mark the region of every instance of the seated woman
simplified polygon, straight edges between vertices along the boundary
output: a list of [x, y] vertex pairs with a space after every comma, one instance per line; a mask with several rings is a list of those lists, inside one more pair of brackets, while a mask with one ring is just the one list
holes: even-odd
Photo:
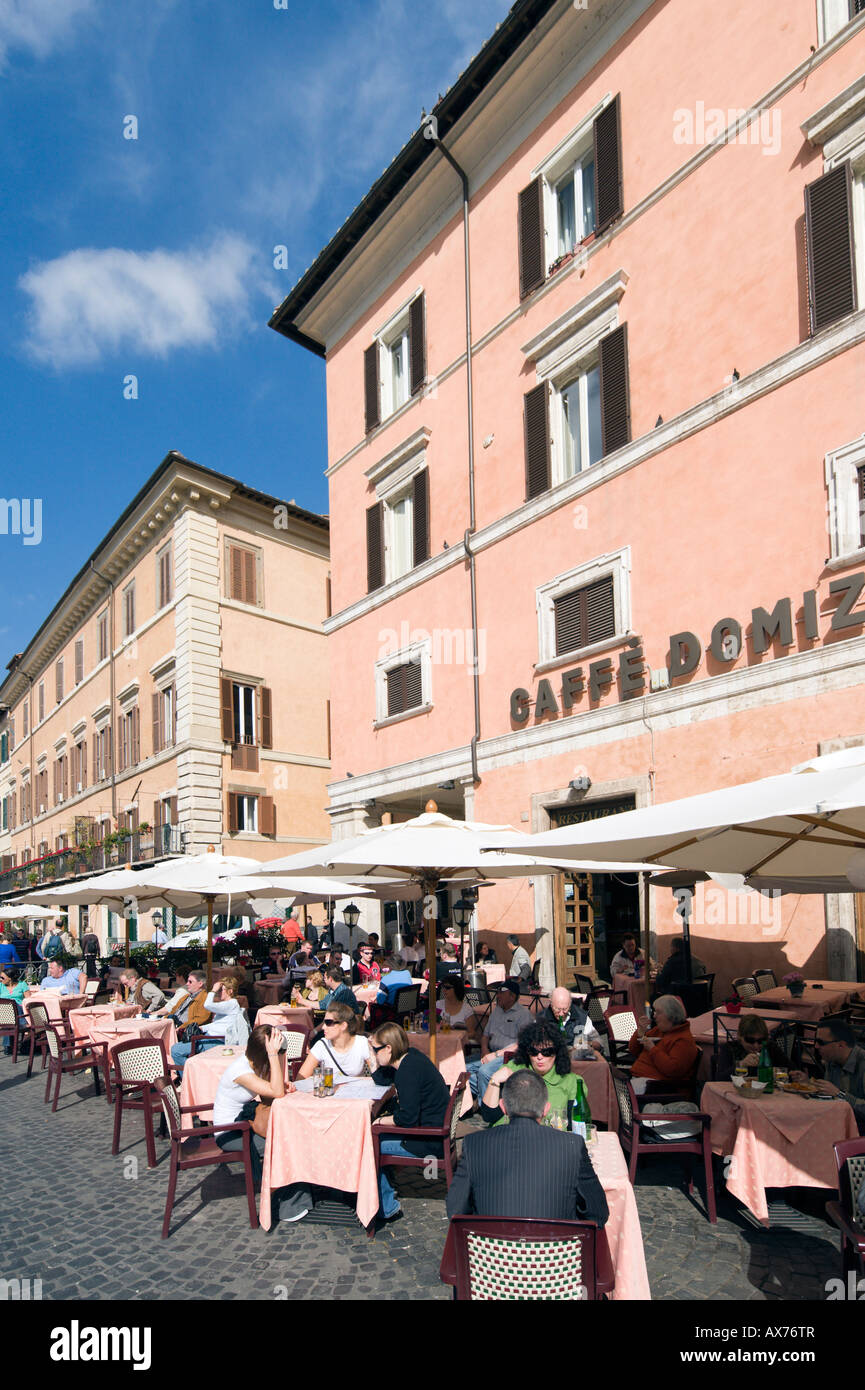
[[480, 1040], [478, 1021], [473, 1009], [465, 1001], [465, 987], [461, 979], [451, 978], [441, 982], [441, 998], [437, 1005], [440, 1026], [445, 1025], [452, 1029], [465, 1031], [469, 1040]]
[[634, 1059], [631, 1077], [666, 1083], [671, 1090], [686, 1096], [690, 1095], [700, 1050], [692, 1035], [684, 1007], [679, 999], [671, 995], [662, 995], [654, 1001], [655, 1025], [650, 1028], [646, 1020], [642, 1019], [628, 1046]]
[[[0, 969], [0, 998], [11, 999], [15, 1003], [19, 1029], [23, 1026], [24, 1021], [23, 1000], [27, 992], [28, 987], [18, 968], [14, 966]], [[11, 1055], [13, 1048], [12, 1037], [7, 1035], [3, 1039], [5, 1055]]]
[[[436, 1067], [424, 1053], [410, 1047], [407, 1034], [397, 1023], [386, 1022], [372, 1034], [369, 1045], [377, 1068], [372, 1077], [377, 1084], [394, 1086], [397, 1094], [397, 1108], [392, 1117], [380, 1117], [378, 1123], [409, 1127], [438, 1127], [443, 1124], [450, 1098], [449, 1088]], [[379, 1217], [382, 1222], [394, 1222], [402, 1216], [402, 1211], [386, 1172], [386, 1155], [440, 1158], [444, 1155], [441, 1141], [424, 1139], [395, 1137], [381, 1140], [382, 1165], [379, 1176], [380, 1207]]]
[[318, 1065], [333, 1067], [334, 1086], [355, 1080], [363, 1075], [370, 1060], [368, 1039], [359, 1032], [360, 1022], [357, 1015], [348, 1004], [331, 1001], [326, 1011], [323, 1021], [323, 1037], [313, 1044], [298, 1073], [297, 1080], [310, 1078]]
[[507, 1123], [507, 1117], [500, 1106], [501, 1088], [513, 1072], [530, 1069], [543, 1080], [547, 1088], [551, 1111], [566, 1111], [569, 1103], [586, 1094], [582, 1078], [572, 1071], [570, 1053], [566, 1039], [559, 1029], [548, 1022], [537, 1020], [522, 1030], [518, 1035], [516, 1056], [494, 1072], [481, 1100], [480, 1117], [492, 1125]]
[[482, 969], [484, 965], [491, 964], [497, 964], [497, 956], [495, 950], [488, 945], [485, 941], [479, 944], [476, 953], [476, 964]]
[[[736, 1040], [722, 1045], [719, 1052], [717, 1081], [729, 1081], [736, 1067], [743, 1064], [750, 1073], [756, 1074], [762, 1048], [766, 1045], [772, 1067], [789, 1069], [789, 1059], [781, 1049], [771, 1041], [765, 1020], [752, 1014], [740, 1017]], [[804, 1073], [791, 1073], [793, 1079], [804, 1079]]]
[[321, 1000], [328, 992], [324, 977], [320, 971], [314, 971], [307, 976], [304, 986], [297, 985], [293, 988], [291, 997], [293, 1002], [302, 1005], [310, 1004], [318, 1008]]
[[[198, 1043], [198, 1049], [219, 1045], [245, 1045], [249, 1037], [249, 1025], [237, 999], [237, 981], [231, 975], [213, 986], [205, 1001], [205, 1007], [213, 1016], [211, 1022], [202, 1025]], [[181, 1074], [184, 1066], [192, 1052], [192, 1040], [175, 1044], [171, 1049], [171, 1056]]]
[[[250, 1115], [255, 1100], [270, 1102], [294, 1091], [294, 1085], [284, 1081], [284, 1063], [281, 1055], [282, 1039], [280, 1031], [267, 1024], [253, 1028], [247, 1041], [245, 1053], [235, 1058], [221, 1076], [213, 1106], [213, 1125], [231, 1124]], [[272, 1201], [281, 1221], [296, 1221], [306, 1215], [312, 1205], [311, 1193], [303, 1184], [294, 1184], [274, 1192]], [[253, 1131], [250, 1137], [252, 1170], [256, 1186], [260, 1186], [263, 1170], [263, 1156], [265, 1151], [268, 1114], [263, 1121], [252, 1117]], [[216, 1142], [225, 1152], [241, 1151], [243, 1146], [242, 1136], [235, 1132], [225, 1131], [215, 1136]]]

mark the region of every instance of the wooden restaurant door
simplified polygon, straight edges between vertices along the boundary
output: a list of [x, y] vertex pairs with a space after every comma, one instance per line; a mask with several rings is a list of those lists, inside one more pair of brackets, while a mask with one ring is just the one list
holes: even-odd
[[[553, 888], [556, 984], [573, 988], [577, 973], [595, 978], [597, 968], [596, 955], [596, 910], [601, 912], [601, 935], [605, 936], [605, 915], [602, 903], [599, 907], [597, 894], [605, 880], [605, 875], [596, 876], [582, 871], [556, 875]], [[551, 829], [634, 809], [634, 798], [606, 802], [586, 803], [580, 806], [553, 808], [549, 810]], [[603, 945], [600, 966], [603, 973], [607, 968], [607, 953]]]

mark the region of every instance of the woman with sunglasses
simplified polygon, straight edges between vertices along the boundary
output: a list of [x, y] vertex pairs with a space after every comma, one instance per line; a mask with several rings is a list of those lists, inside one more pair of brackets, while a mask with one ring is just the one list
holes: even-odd
[[317, 1066], [332, 1066], [335, 1086], [354, 1080], [363, 1075], [365, 1067], [370, 1060], [368, 1040], [358, 1032], [360, 1024], [357, 1014], [346, 1004], [332, 1001], [325, 1012], [323, 1023], [323, 1037], [312, 1046], [298, 1073], [298, 1079], [305, 1079], [312, 1076]]
[[[392, 1116], [379, 1117], [378, 1123], [408, 1128], [433, 1128], [442, 1126], [450, 1098], [449, 1089], [435, 1065], [424, 1053], [410, 1046], [406, 1032], [395, 1022], [385, 1022], [370, 1037], [370, 1047], [374, 1062], [373, 1080], [378, 1084], [394, 1086], [397, 1097], [397, 1108]], [[379, 1177], [380, 1206], [379, 1219], [386, 1223], [398, 1220], [403, 1214], [386, 1172], [387, 1154], [441, 1159], [443, 1155], [441, 1139], [396, 1138], [381, 1140], [380, 1149], [382, 1161]]]
[[[717, 1081], [730, 1081], [736, 1066], [747, 1066], [749, 1073], [756, 1075], [762, 1049], [766, 1045], [772, 1067], [789, 1070], [789, 1057], [771, 1040], [765, 1019], [753, 1014], [741, 1016], [738, 1026], [737, 1037], [722, 1046], [719, 1051]], [[805, 1073], [791, 1072], [791, 1080], [805, 1080]]]
[[489, 1124], [507, 1123], [507, 1117], [500, 1106], [501, 1088], [510, 1075], [517, 1071], [530, 1069], [543, 1080], [547, 1088], [551, 1111], [567, 1111], [568, 1102], [575, 1101], [580, 1092], [585, 1099], [585, 1088], [582, 1078], [572, 1071], [570, 1053], [564, 1036], [557, 1027], [539, 1020], [525, 1028], [518, 1034], [516, 1056], [493, 1074], [481, 1100], [480, 1115]]

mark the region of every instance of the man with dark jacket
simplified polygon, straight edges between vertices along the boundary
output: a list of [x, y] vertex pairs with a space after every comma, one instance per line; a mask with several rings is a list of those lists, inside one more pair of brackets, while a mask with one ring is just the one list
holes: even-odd
[[555, 1220], [589, 1220], [602, 1227], [609, 1216], [606, 1197], [589, 1159], [582, 1137], [545, 1127], [541, 1122], [549, 1106], [547, 1089], [541, 1078], [531, 1071], [515, 1072], [502, 1088], [501, 1100], [510, 1122], [465, 1137], [462, 1155], [447, 1196], [448, 1216], [464, 1214]]

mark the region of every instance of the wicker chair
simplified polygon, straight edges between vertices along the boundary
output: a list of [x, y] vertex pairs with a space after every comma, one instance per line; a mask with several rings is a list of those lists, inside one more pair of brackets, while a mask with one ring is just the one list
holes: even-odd
[[744, 1002], [751, 1000], [759, 992], [759, 988], [753, 976], [741, 977], [732, 981], [733, 988], [740, 999]]
[[[160, 1102], [170, 1141], [170, 1168], [165, 1210], [161, 1235], [164, 1240], [169, 1235], [178, 1175], [180, 1171], [241, 1161], [244, 1166], [246, 1193], [251, 1227], [256, 1228], [259, 1223], [256, 1209], [255, 1192], [251, 1155], [251, 1125], [245, 1121], [222, 1125], [208, 1125], [184, 1128], [183, 1117], [212, 1109], [212, 1102], [195, 1106], [181, 1106], [177, 1087], [166, 1076], [154, 1081], [154, 1092]], [[215, 1141], [215, 1134], [234, 1130], [242, 1135], [242, 1150], [225, 1152]]]
[[14, 999], [0, 999], [0, 1036], [11, 1037], [12, 1041], [12, 1054], [13, 1062], [17, 1064], [19, 1041], [19, 1020], [17, 1007]]
[[100, 981], [96, 979], [94, 980], [88, 980], [84, 988], [84, 1003], [81, 1007], [89, 1007], [93, 1005], [100, 990]]
[[393, 1006], [397, 1015], [396, 1022], [401, 1024], [405, 1018], [420, 1011], [420, 1003], [421, 989], [419, 984], [400, 988], [396, 993]]
[[777, 987], [777, 980], [773, 971], [769, 969], [760, 969], [753, 972], [752, 978], [756, 984], [758, 993]]
[[159, 1095], [154, 1086], [156, 1079], [168, 1077], [168, 1065], [163, 1039], [143, 1036], [113, 1045], [112, 1058], [115, 1070], [115, 1109], [112, 1154], [118, 1154], [123, 1111], [128, 1110], [143, 1112], [148, 1165], [150, 1169], [156, 1166], [156, 1159], [153, 1118], [154, 1113], [162, 1116], [162, 1107]]
[[33, 1003], [28, 1006], [28, 1015], [27, 1035], [29, 1039], [29, 1053], [27, 1073], [27, 1078], [31, 1077], [36, 1046], [39, 1046], [42, 1057], [42, 1070], [47, 1065], [47, 1047], [45, 1035], [45, 1030], [50, 1021], [46, 1005], [39, 1003]]
[[67, 1039], [53, 1023], [45, 1022], [44, 1036], [48, 1057], [48, 1070], [44, 1103], [49, 1099], [52, 1080], [56, 1078], [52, 1112], [56, 1112], [63, 1075], [92, 1069], [95, 1094], [100, 1095], [98, 1070], [103, 1070], [107, 1098], [110, 1104], [111, 1093], [107, 1043], [74, 1044]]
[[454, 1283], [456, 1300], [538, 1300], [595, 1301], [613, 1291], [615, 1281], [605, 1232], [590, 1222], [521, 1219], [480, 1216], [456, 1216], [451, 1219], [440, 1275], [443, 1282]]
[[616, 991], [603, 987], [596, 987], [586, 996], [583, 1006], [597, 1032], [603, 1037], [609, 1035], [609, 1028], [607, 1018], [607, 1010], [611, 1007], [626, 1007], [627, 997], [626, 991]]
[[842, 1277], [846, 1283], [848, 1273], [853, 1270], [860, 1276], [865, 1275], [865, 1221], [857, 1209], [857, 1198], [865, 1183], [865, 1137], [834, 1143], [834, 1150], [838, 1174], [839, 1200], [828, 1202], [825, 1213], [840, 1231], [840, 1248], [842, 1268]]
[[[443, 1161], [447, 1186], [450, 1187], [457, 1161], [456, 1146], [456, 1131], [461, 1117], [462, 1101], [468, 1082], [468, 1075], [463, 1071], [454, 1086], [442, 1125], [434, 1127], [407, 1127], [373, 1124], [372, 1129], [377, 1172], [381, 1166], [380, 1144], [383, 1139], [402, 1138], [416, 1138], [442, 1142], [444, 1151]], [[393, 1155], [387, 1154], [385, 1158], [385, 1166], [407, 1166], [424, 1167], [429, 1160], [424, 1156]]]
[[[640, 1157], [661, 1154], [681, 1154], [691, 1156], [688, 1186], [689, 1195], [693, 1193], [694, 1158], [702, 1156], [706, 1186], [706, 1205], [710, 1222], [715, 1225], [717, 1218], [710, 1137], [711, 1116], [702, 1112], [665, 1112], [642, 1118], [639, 1102], [630, 1077], [617, 1068], [613, 1068], [612, 1073], [620, 1114], [619, 1136], [623, 1148], [629, 1157], [629, 1179], [634, 1183]], [[665, 1139], [651, 1126], [644, 1122], [648, 1119], [665, 1122], [678, 1120], [699, 1123], [701, 1132], [692, 1139]], [[681, 1096], [654, 1092], [645, 1098], [654, 1102], [681, 1102]]]
[[279, 1030], [285, 1038], [285, 1055], [289, 1065], [289, 1080], [294, 1081], [301, 1066], [307, 1055], [310, 1035], [309, 1030], [301, 1025], [289, 1025], [281, 1025]]
[[633, 1009], [612, 1009], [606, 1016], [610, 1053], [613, 1064], [629, 1070], [633, 1060], [627, 1045], [638, 1029], [638, 1019]]

